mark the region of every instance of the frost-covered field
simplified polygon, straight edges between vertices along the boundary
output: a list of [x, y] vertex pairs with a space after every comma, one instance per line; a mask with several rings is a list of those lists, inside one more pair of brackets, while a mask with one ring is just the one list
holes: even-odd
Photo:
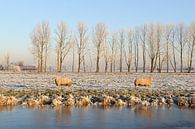
[[37, 89], [41, 90], [48, 89], [56, 89], [59, 87], [56, 87], [54, 81], [54, 77], [57, 75], [64, 75], [72, 79], [73, 81], [73, 86], [74, 88], [85, 89], [118, 89], [129, 89], [134, 88], [134, 81], [136, 78], [152, 76], [153, 77], [152, 88], [152, 89], [175, 90], [195, 90], [195, 75], [194, 73], [188, 74], [181, 74], [169, 73], [171, 74], [163, 73], [160, 74], [158, 73], [151, 74], [147, 73], [146, 74], [140, 73], [133, 73], [129, 74], [123, 73], [97, 73], [99, 74], [93, 73], [45, 73], [41, 74], [33, 73], [2, 73], [4, 72], [0, 73], [0, 88], [7, 89], [23, 90], [30, 89]]

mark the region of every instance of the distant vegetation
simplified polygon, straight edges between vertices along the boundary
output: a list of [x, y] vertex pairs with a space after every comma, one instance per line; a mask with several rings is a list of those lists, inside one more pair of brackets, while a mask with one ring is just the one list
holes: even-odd
[[[109, 31], [107, 25], [103, 23], [98, 23], [95, 27], [90, 29], [85, 23], [81, 22], [78, 23], [76, 30], [70, 30], [65, 22], [61, 21], [57, 26], [52, 37], [51, 36], [52, 31], [48, 22], [42, 22], [36, 25], [31, 34], [32, 47], [31, 51], [37, 64], [38, 72], [45, 72], [47, 69], [47, 63], [48, 57], [52, 50], [55, 50], [56, 54], [56, 61], [57, 71], [60, 72], [63, 70], [63, 65], [67, 64], [72, 67], [71, 72], [98, 72], [102, 71], [109, 72], [116, 72], [117, 70], [121, 72], [137, 72], [141, 70], [143, 72], [191, 72], [193, 68], [193, 62], [195, 42], [195, 23], [191, 23], [191, 25], [187, 26], [183, 24], [146, 24], [141, 26], [123, 29], [113, 32]], [[51, 49], [51, 38], [54, 36], [55, 47], [56, 48]], [[72, 60], [65, 61], [66, 55], [72, 56]]]

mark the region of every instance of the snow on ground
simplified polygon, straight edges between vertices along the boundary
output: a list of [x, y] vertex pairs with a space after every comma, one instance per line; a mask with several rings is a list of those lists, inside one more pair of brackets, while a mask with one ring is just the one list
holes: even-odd
[[6, 73], [2, 72], [1, 74], [0, 72], [0, 88], [7, 89], [23, 90], [30, 89], [36, 89], [40, 90], [49, 89], [55, 89], [60, 88], [55, 86], [54, 79], [55, 75], [64, 75], [72, 79], [73, 81], [73, 88], [86, 89], [129, 89], [134, 88], [134, 80], [137, 78], [153, 76], [152, 86], [152, 89], [175, 90], [195, 90], [195, 75], [194, 73], [188, 74], [168, 73], [170, 74], [164, 73], [156, 73], [152, 74], [148, 73], [133, 73], [129, 74], [125, 73], [75, 73], [44, 73], [40, 74], [36, 73]]

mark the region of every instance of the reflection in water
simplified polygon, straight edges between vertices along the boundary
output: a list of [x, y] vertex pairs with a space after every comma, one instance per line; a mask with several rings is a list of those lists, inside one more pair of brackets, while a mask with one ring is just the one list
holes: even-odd
[[[85, 118], [87, 117], [88, 113], [89, 112], [87, 112], [89, 107], [87, 105], [86, 107], [80, 108], [76, 108], [76, 112], [74, 112], [78, 115], [76, 115], [77, 117], [76, 124], [77, 124], [82, 127], [85, 125]], [[74, 108], [74, 110], [75, 110], [75, 109]]]
[[102, 129], [106, 128], [117, 129], [121, 128], [126, 129], [132, 128], [135, 129], [148, 129], [152, 128], [153, 129], [166, 128], [170, 129], [179, 128], [183, 128], [188, 129], [195, 128], [195, 121], [194, 116], [195, 110], [189, 109], [179, 109], [175, 107], [171, 108], [161, 107], [157, 108], [153, 108], [141, 106], [131, 107], [132, 108], [104, 107], [93, 106], [81, 108], [77, 107], [66, 107], [62, 106], [56, 107], [50, 108], [52, 107], [36, 107], [29, 109], [22, 107], [0, 107], [0, 129], [19, 129], [23, 128], [34, 129], [73, 129], [77, 128], [82, 129]]
[[30, 105], [32, 106], [28, 105], [25, 105], [25, 107], [32, 110], [32, 111], [38, 109], [42, 109], [46, 107], [47, 106], [37, 105]]
[[112, 106], [107, 105], [109, 106], [103, 105], [105, 106], [99, 106], [101, 109], [106, 110], [111, 110], [112, 108]]
[[136, 116], [137, 115], [138, 115], [148, 119], [151, 119], [152, 115], [152, 112], [150, 107], [138, 105], [139, 106], [136, 106], [134, 110]]
[[35, 108], [31, 108], [33, 118], [34, 118], [35, 123], [36, 123], [40, 126], [42, 126], [48, 122], [50, 118], [50, 114], [49, 116], [48, 111], [49, 109], [46, 107], [33, 107]]
[[54, 107], [55, 114], [56, 118], [56, 122], [58, 123], [62, 123], [69, 124], [71, 123], [71, 107], [70, 107], [56, 106], [58, 107]]
[[[143, 126], [146, 126], [144, 127], [148, 129], [152, 128], [152, 120], [151, 122], [152, 116], [152, 112], [150, 107], [138, 105], [138, 106], [135, 107], [134, 112], [136, 117], [140, 118], [140, 120], [144, 119], [142, 120], [146, 120], [149, 122]], [[142, 124], [142, 123], [143, 122], [139, 123]]]
[[[85, 116], [88, 109], [87, 105], [86, 107], [79, 108], [66, 106], [65, 107], [63, 106], [57, 106], [56, 108], [55, 106], [53, 110], [55, 111], [56, 123], [61, 124], [70, 125], [73, 119], [75, 121], [80, 125], [84, 124], [81, 122], [84, 122], [80, 119], [83, 119], [87, 116]], [[74, 113], [76, 113], [78, 119], [79, 120], [72, 118], [76, 116], [72, 116], [72, 113], [76, 114]]]
[[5, 111], [11, 111], [17, 107], [13, 105], [9, 105], [3, 106], [1, 104], [0, 108], [0, 112]]

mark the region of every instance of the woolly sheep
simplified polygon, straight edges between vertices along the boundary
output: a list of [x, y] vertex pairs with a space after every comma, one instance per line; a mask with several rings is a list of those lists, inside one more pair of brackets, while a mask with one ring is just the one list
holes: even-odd
[[143, 86], [150, 87], [151, 85], [152, 77], [148, 77], [150, 78], [140, 79], [135, 79], [134, 84], [136, 86]]
[[57, 76], [56, 78], [55, 76], [55, 82], [57, 86], [67, 86], [71, 87], [72, 85], [72, 80], [68, 78], [64, 77], [61, 77]]

